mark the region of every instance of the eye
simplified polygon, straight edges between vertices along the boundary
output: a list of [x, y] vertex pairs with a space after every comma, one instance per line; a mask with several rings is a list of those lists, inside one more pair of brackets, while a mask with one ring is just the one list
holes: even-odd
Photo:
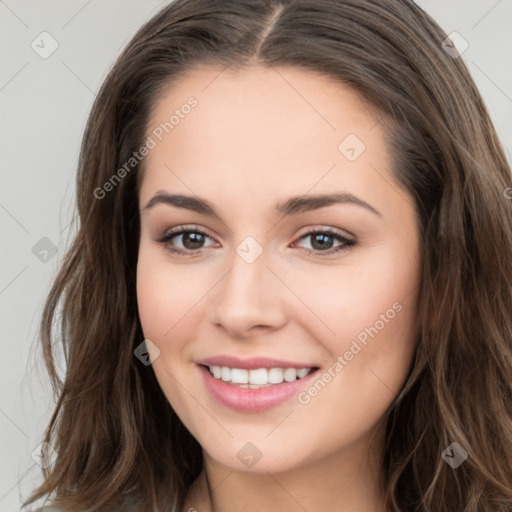
[[[338, 253], [348, 250], [356, 245], [356, 241], [348, 238], [330, 229], [310, 229], [299, 238], [299, 240], [310, 240], [310, 248], [306, 248], [308, 254], [323, 255]], [[336, 241], [340, 245], [335, 246]], [[293, 245], [297, 245], [296, 241]]]
[[[164, 245], [165, 249], [172, 253], [181, 254], [193, 255], [200, 252], [200, 249], [203, 249], [206, 239], [213, 240], [207, 234], [196, 226], [181, 226], [167, 231], [164, 235], [156, 240]], [[176, 241], [181, 244], [182, 248], [175, 246]]]
[[[207, 240], [213, 240], [209, 235], [196, 226], [181, 226], [166, 231], [162, 237], [156, 239], [156, 241], [163, 244], [166, 250], [172, 253], [176, 254], [192, 256], [199, 255], [206, 246], [204, 245]], [[310, 240], [310, 247], [305, 247], [306, 253], [323, 256], [338, 253], [348, 250], [356, 245], [356, 241], [348, 238], [330, 229], [310, 229], [299, 238], [299, 241], [304, 240]], [[296, 246], [299, 242], [295, 242], [292, 247]], [[176, 247], [177, 242], [182, 247]]]

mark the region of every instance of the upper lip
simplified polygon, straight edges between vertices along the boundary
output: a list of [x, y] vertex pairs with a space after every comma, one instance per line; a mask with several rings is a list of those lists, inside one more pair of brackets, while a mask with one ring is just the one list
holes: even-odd
[[242, 358], [234, 356], [222, 355], [209, 357], [195, 361], [197, 365], [212, 366], [216, 366], [243, 369], [276, 368], [294, 368], [298, 369], [305, 368], [317, 368], [313, 364], [263, 357]]

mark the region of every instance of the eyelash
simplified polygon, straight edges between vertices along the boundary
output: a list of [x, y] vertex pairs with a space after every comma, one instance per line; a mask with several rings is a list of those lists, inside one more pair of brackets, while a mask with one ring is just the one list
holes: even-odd
[[[330, 229], [317, 229], [313, 228], [304, 233], [299, 237], [298, 241], [305, 239], [309, 236], [319, 234], [326, 234], [343, 243], [343, 245], [325, 251], [321, 251], [313, 249], [305, 249], [308, 254], [320, 255], [321, 256], [345, 252], [357, 245], [355, 240], [349, 239]], [[172, 253], [176, 254], [192, 256], [200, 254], [201, 249], [195, 250], [184, 250], [175, 248], [170, 245], [170, 241], [174, 238], [180, 235], [194, 233], [202, 235], [211, 239], [209, 235], [197, 227], [178, 227], [168, 231], [161, 237], [154, 241], [164, 244], [166, 250]]]

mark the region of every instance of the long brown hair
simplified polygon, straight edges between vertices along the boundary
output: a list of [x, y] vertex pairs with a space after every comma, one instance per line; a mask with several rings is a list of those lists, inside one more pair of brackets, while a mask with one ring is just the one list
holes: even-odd
[[[202, 469], [201, 447], [179, 420], [160, 389], [150, 366], [145, 366], [132, 354], [143, 338], [138, 315], [135, 284], [139, 233], [137, 164], [104, 195], [97, 192], [143, 144], [150, 111], [166, 88], [194, 66], [205, 64], [242, 69], [247, 65], [294, 66], [323, 74], [348, 85], [381, 111], [397, 181], [413, 199], [419, 216], [423, 254], [423, 275], [420, 295], [418, 344], [409, 377], [387, 412], [384, 473], [388, 508], [394, 511], [471, 512], [512, 510], [512, 227], [511, 172], [485, 106], [461, 57], [456, 58], [442, 46], [447, 34], [411, 0], [177, 0], [166, 6], [137, 32], [113, 66], [97, 95], [83, 138], [76, 184], [79, 227], [46, 302], [41, 329], [42, 348], [58, 402], [44, 438], [58, 453], [55, 463], [44, 472], [44, 482], [25, 503], [46, 497], [65, 511], [110, 511], [122, 503], [122, 511], [178, 511], [189, 486]], [[441, 453], [455, 441], [469, 454], [456, 470], [444, 461]], [[61, 381], [55, 363], [57, 348], [63, 348], [68, 370]], [[55, 326], [60, 325], [60, 336], [55, 336]]]

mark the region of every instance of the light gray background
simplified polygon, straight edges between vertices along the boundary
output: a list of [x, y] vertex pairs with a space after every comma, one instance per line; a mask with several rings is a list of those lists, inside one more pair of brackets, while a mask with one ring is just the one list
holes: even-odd
[[[74, 204], [74, 178], [80, 141], [95, 94], [118, 54], [139, 26], [167, 2], [114, 0], [45, 1], [0, 0], [0, 142], [0, 225], [2, 231], [0, 289], [1, 327], [0, 390], [0, 512], [20, 511], [20, 499], [40, 480], [40, 468], [30, 456], [39, 444], [52, 407], [52, 394], [42, 368], [42, 359], [36, 342], [39, 319], [44, 299], [73, 230], [70, 226]], [[462, 55], [484, 97], [509, 157], [512, 146], [512, 0], [423, 0], [418, 3], [432, 15], [448, 33], [456, 31], [470, 44]], [[57, 50], [44, 60], [30, 47], [44, 30], [58, 42]], [[56, 246], [56, 254], [33, 253], [32, 248], [45, 236]]]

